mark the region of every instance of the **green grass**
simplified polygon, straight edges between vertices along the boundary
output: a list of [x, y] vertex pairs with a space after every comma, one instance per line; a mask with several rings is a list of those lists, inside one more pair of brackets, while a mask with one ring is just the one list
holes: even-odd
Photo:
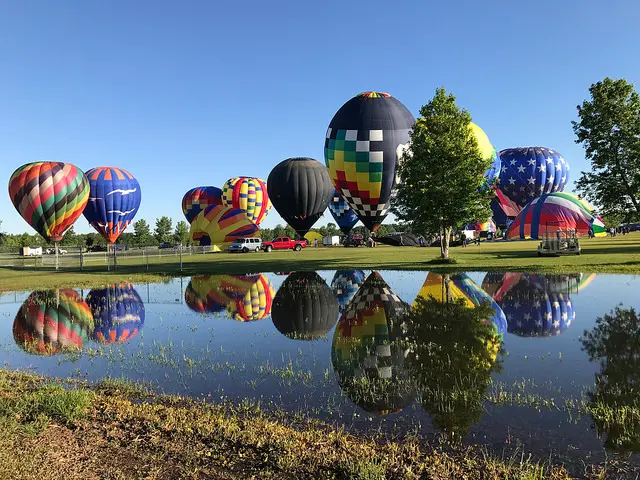
[[286, 272], [303, 270], [307, 271], [329, 269], [424, 270], [435, 269], [439, 271], [467, 271], [480, 270], [552, 272], [633, 273], [640, 271], [640, 231], [623, 236], [580, 240], [583, 250], [582, 255], [544, 258], [537, 257], [537, 241], [483, 242], [480, 246], [472, 245], [452, 248], [450, 254], [456, 263], [433, 262], [439, 257], [439, 248], [395, 247], [382, 246], [375, 248], [317, 248], [309, 247], [299, 252], [289, 251], [241, 254], [216, 253], [184, 256], [182, 273], [176, 256], [151, 257], [148, 272], [145, 258], [123, 258], [119, 260], [117, 272], [107, 272], [105, 266], [90, 266], [84, 271], [64, 268], [57, 272], [50, 267], [30, 268], [8, 267], [0, 268], [0, 291], [53, 287], [63, 284], [71, 286], [88, 286], [103, 285], [110, 282], [128, 280], [134, 282], [156, 281], [174, 275], [201, 275], [221, 273], [237, 274], [263, 272]]

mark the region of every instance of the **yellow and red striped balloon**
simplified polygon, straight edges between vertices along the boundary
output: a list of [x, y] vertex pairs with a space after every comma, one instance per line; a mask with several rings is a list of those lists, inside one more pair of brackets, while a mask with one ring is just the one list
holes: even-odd
[[49, 242], [57, 242], [61, 240], [66, 232], [82, 213], [88, 201], [90, 189], [88, 180], [83, 171], [74, 165], [61, 162], [36, 162], [21, 166], [12, 175], [9, 182], [9, 195], [13, 204], [24, 220]]
[[241, 238], [252, 237], [257, 234], [259, 227], [247, 217], [243, 211], [238, 209], [217, 205], [213, 205], [200, 212], [191, 225], [190, 236], [194, 244], [202, 246], [214, 245], [223, 248], [235, 240]]
[[272, 206], [267, 191], [267, 187], [264, 181], [260, 179], [252, 177], [235, 177], [228, 180], [224, 185], [222, 189], [222, 201], [224, 205], [242, 210], [251, 221], [259, 225], [267, 215]]

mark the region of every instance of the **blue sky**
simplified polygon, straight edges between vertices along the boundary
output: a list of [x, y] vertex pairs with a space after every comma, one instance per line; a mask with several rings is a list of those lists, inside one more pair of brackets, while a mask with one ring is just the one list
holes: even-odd
[[[634, 0], [445, 1], [364, 2], [358, 1], [250, 1], [242, 2], [137, 0], [55, 1], [18, 0], [0, 3], [0, 178], [8, 179], [16, 167], [38, 159], [72, 162], [84, 170], [103, 165], [121, 166], [135, 174], [143, 189], [143, 202], [137, 217], [151, 221], [162, 215], [183, 220], [180, 202], [184, 192], [195, 185], [221, 185], [231, 176], [250, 175], [266, 179], [273, 165], [290, 156], [309, 156], [323, 161], [324, 134], [333, 115], [344, 102], [363, 90], [387, 91], [405, 104], [415, 115], [441, 85], [453, 92], [498, 149], [523, 145], [545, 145], [562, 153], [572, 166], [572, 180], [588, 166], [581, 146], [575, 144], [570, 122], [576, 118], [576, 105], [587, 99], [589, 85], [608, 76], [639, 83], [640, 3]], [[30, 231], [5, 194], [0, 204], [1, 229], [12, 232]], [[269, 227], [282, 222], [274, 209], [263, 225]], [[83, 216], [76, 223], [76, 232], [91, 231]], [[333, 221], [328, 210], [317, 225]]]

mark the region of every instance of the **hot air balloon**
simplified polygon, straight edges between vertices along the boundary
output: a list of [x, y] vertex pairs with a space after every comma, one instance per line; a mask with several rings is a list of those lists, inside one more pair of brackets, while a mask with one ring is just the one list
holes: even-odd
[[195, 285], [201, 283], [204, 278], [210, 278], [208, 277], [193, 277], [190, 281], [185, 290], [184, 296], [186, 305], [193, 311], [201, 313], [217, 313], [225, 310], [225, 304], [220, 305], [216, 303], [207, 295], [208, 291], [207, 290], [197, 289]]
[[13, 326], [13, 335], [16, 343], [28, 353], [44, 355], [52, 355], [62, 351], [81, 350], [94, 328], [94, 322], [90, 308], [76, 291], [71, 289], [36, 291], [32, 292], [20, 308], [15, 318]]
[[346, 235], [348, 234], [358, 221], [358, 217], [341, 195], [336, 189], [329, 205], [329, 209], [338, 226], [342, 232]]
[[91, 290], [87, 296], [86, 301], [90, 308], [95, 322], [95, 328], [91, 336], [93, 340], [105, 344], [124, 343], [129, 341], [139, 333], [144, 325], [145, 313], [144, 303], [132, 284], [128, 283], [113, 284], [105, 288]]
[[344, 393], [363, 410], [380, 414], [396, 413], [407, 407], [413, 402], [415, 395], [414, 385], [405, 365], [407, 353], [403, 337], [403, 323], [409, 308], [389, 287], [377, 272], [372, 272], [355, 295], [340, 319], [334, 333], [331, 354], [332, 364], [339, 384]]
[[523, 207], [532, 200], [545, 194], [563, 191], [569, 177], [569, 164], [557, 151], [544, 147], [520, 147], [506, 149], [499, 152], [502, 166], [499, 178], [499, 189], [512, 200]]
[[275, 290], [271, 283], [265, 275], [261, 275], [234, 276], [237, 278], [241, 278], [243, 282], [245, 281], [250, 283], [248, 290], [241, 298], [237, 298], [233, 301], [227, 304], [227, 311], [230, 317], [238, 321], [245, 322], [259, 320], [268, 317], [271, 313], [273, 303], [275, 294]]
[[182, 201], [182, 211], [190, 225], [200, 212], [212, 205], [222, 205], [222, 190], [216, 187], [210, 186], [202, 186], [200, 187], [196, 187], [186, 192]]
[[575, 231], [577, 237], [588, 234], [591, 228], [596, 235], [606, 234], [605, 227], [601, 219], [585, 209], [583, 205], [575, 196], [564, 193], [550, 193], [535, 199], [525, 206], [512, 223], [507, 233], [507, 238], [527, 238], [540, 239], [544, 234], [553, 235], [557, 232]]
[[269, 212], [272, 206], [267, 191], [267, 187], [264, 181], [257, 178], [249, 177], [235, 177], [228, 180], [224, 185], [222, 189], [222, 200], [224, 205], [244, 211], [248, 218], [259, 226]]
[[331, 283], [331, 287], [338, 301], [340, 312], [343, 312], [357, 291], [364, 282], [365, 278], [364, 272], [360, 270], [338, 270], [335, 273]]
[[89, 196], [89, 183], [84, 173], [76, 165], [60, 162], [37, 162], [24, 165], [16, 170], [12, 175], [9, 182], [9, 195], [13, 204], [22, 217], [48, 242], [60, 242], [64, 235], [82, 213], [87, 203]]
[[485, 177], [490, 183], [499, 176], [501, 169], [501, 160], [499, 155], [486, 134], [480, 127], [473, 123], [469, 123], [469, 127], [472, 131], [476, 139], [482, 157], [486, 160], [491, 160], [491, 164], [486, 173], [485, 172]]
[[339, 313], [338, 305], [332, 291], [318, 274], [314, 272], [294, 272], [285, 279], [274, 298], [272, 313], [272, 322], [279, 332], [288, 337], [299, 340], [312, 340], [328, 333], [337, 321]]
[[330, 122], [325, 138], [325, 162], [335, 189], [341, 194], [355, 212], [364, 225], [372, 231], [377, 229], [388, 213], [396, 179], [396, 169], [399, 158], [409, 142], [409, 133], [415, 121], [414, 117], [403, 104], [385, 92], [364, 92], [352, 98], [341, 107]]
[[[544, 279], [545, 275], [538, 274], [532, 275], [520, 273], [504, 275], [504, 283], [508, 282], [508, 288], [500, 288], [501, 294], [497, 301], [504, 312], [507, 320], [508, 332], [525, 337], [544, 337], [558, 335], [568, 328], [575, 319], [575, 311], [569, 294], [551, 291], [550, 282]], [[499, 278], [492, 281], [500, 283]]]
[[190, 236], [195, 245], [206, 246], [213, 245], [221, 249], [225, 247], [230, 243], [239, 238], [256, 236], [259, 228], [256, 224], [249, 220], [243, 211], [238, 209], [217, 205], [213, 205], [208, 207], [199, 214], [191, 224], [190, 232]]
[[481, 232], [496, 233], [496, 225], [492, 218], [491, 218], [484, 222], [476, 222], [468, 224], [466, 227], [467, 230], [472, 230]]
[[90, 191], [89, 199], [83, 214], [92, 227], [106, 239], [112, 245], [132, 221], [136, 214], [141, 202], [141, 190], [138, 181], [125, 169], [113, 167], [95, 167], [85, 173], [89, 181]]
[[503, 227], [508, 225], [513, 218], [520, 212], [522, 208], [498, 189], [495, 189], [495, 197], [491, 200], [490, 205], [493, 215], [493, 219], [496, 225]]
[[274, 167], [268, 176], [267, 187], [273, 205], [280, 215], [298, 234], [301, 238], [305, 235], [326, 209], [332, 197], [334, 189], [325, 166], [311, 158], [302, 157], [286, 159]]

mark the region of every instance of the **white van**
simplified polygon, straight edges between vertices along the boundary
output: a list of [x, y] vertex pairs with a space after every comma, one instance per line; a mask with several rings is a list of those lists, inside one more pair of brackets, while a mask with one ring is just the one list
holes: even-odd
[[229, 245], [228, 251], [232, 253], [235, 252], [241, 252], [245, 253], [253, 251], [257, 252], [262, 249], [262, 238], [242, 238], [236, 240]]

